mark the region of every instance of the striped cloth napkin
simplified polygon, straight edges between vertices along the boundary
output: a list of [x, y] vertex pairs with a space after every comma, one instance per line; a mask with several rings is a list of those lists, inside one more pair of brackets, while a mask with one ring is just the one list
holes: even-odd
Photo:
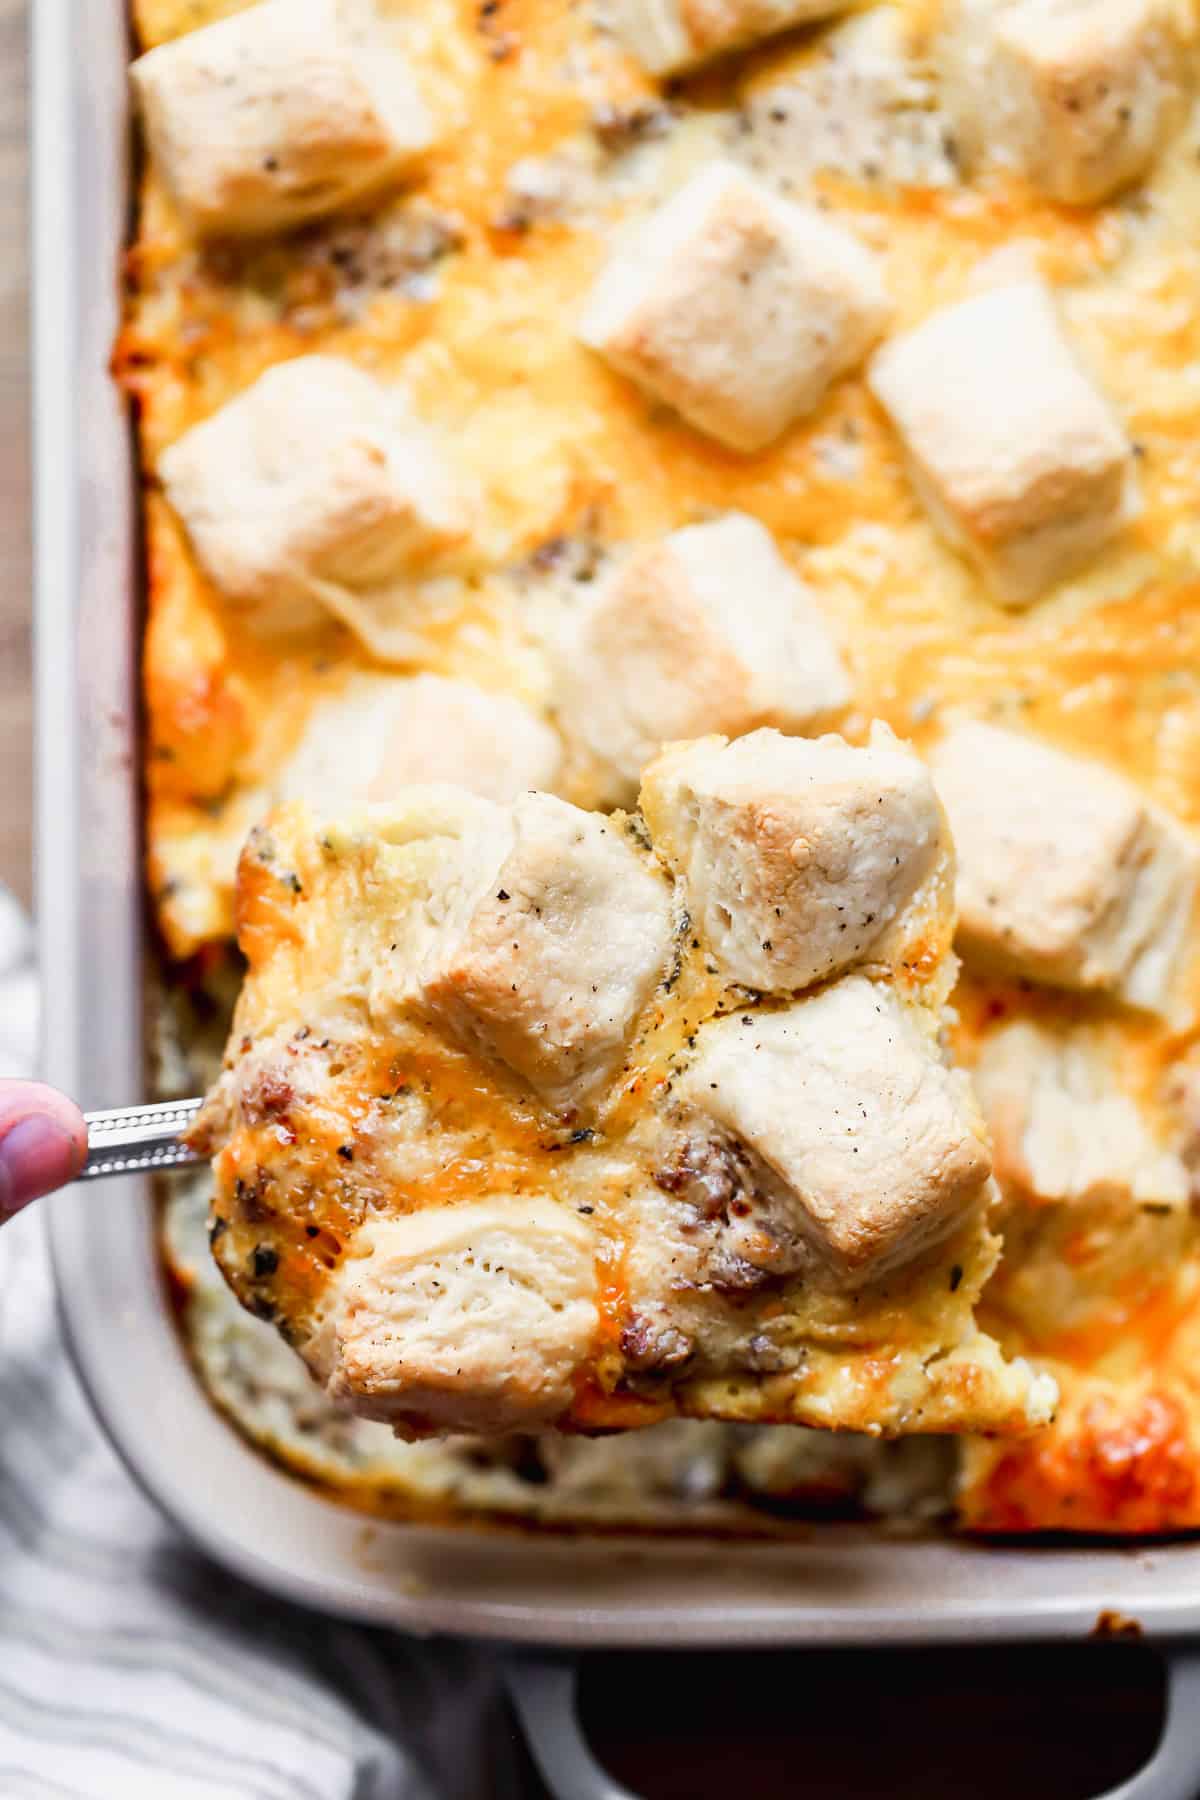
[[[0, 1230], [0, 1795], [5, 1800], [489, 1800], [516, 1800], [523, 1790], [511, 1728], [500, 1702], [495, 1659], [486, 1649], [444, 1640], [420, 1641], [340, 1623], [265, 1597], [194, 1551], [138, 1492], [102, 1437], [77, 1386], [58, 1334], [43, 1234], [34, 1208]], [[0, 888], [0, 1074], [29, 1074], [34, 1066], [38, 1006], [29, 927], [13, 899]], [[104, 1205], [100, 1188], [86, 1202]]]

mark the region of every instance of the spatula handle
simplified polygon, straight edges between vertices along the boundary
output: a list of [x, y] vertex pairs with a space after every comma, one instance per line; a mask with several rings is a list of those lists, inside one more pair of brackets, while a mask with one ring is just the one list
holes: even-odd
[[84, 1180], [192, 1165], [202, 1159], [181, 1140], [181, 1135], [192, 1124], [203, 1102], [197, 1098], [91, 1112], [85, 1115], [88, 1129], [88, 1156], [78, 1179]]

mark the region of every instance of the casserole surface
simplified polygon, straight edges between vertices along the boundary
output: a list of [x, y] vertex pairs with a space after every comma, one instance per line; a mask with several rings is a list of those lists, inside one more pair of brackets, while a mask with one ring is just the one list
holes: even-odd
[[[410, 45], [445, 131], [422, 183], [361, 221], [310, 228], [289, 246], [192, 249], [152, 168], [147, 177], [120, 368], [140, 402], [147, 473], [164, 448], [282, 358], [331, 349], [380, 372], [403, 372], [427, 417], [464, 449], [481, 508], [483, 557], [432, 577], [415, 616], [383, 607], [355, 629], [318, 620], [308, 640], [267, 641], [237, 626], [200, 572], [162, 495], [146, 496], [152, 606], [147, 643], [151, 877], [169, 946], [179, 955], [211, 950], [228, 932], [233, 850], [300, 741], [313, 708], [359, 675], [417, 668], [477, 680], [553, 717], [557, 677], [543, 646], [570, 590], [628, 545], [729, 507], [761, 519], [802, 575], [851, 670], [854, 698], [844, 729], [877, 715], [930, 749], [959, 708], [1116, 768], [1176, 819], [1196, 823], [1200, 701], [1196, 691], [1195, 358], [1195, 126], [1186, 107], [1143, 181], [1100, 206], [1065, 207], [1003, 169], [961, 174], [930, 66], [928, 9], [877, 9], [864, 20], [790, 37], [706, 72], [665, 100], [595, 14], [505, 0], [502, 16], [448, 5]], [[1102, 558], [1018, 615], [1001, 611], [977, 575], [939, 538], [912, 492], [893, 432], [860, 378], [838, 382], [810, 421], [748, 459], [727, 452], [642, 397], [576, 342], [571, 326], [584, 293], [619, 232], [716, 151], [807, 185], [884, 260], [901, 328], [997, 279], [994, 251], [1049, 279], [1082, 355], [1121, 416], [1137, 455], [1140, 512]], [[972, 1062], [1016, 1020], [1035, 1025], [1049, 1045], [1043, 1079], [1089, 1110], [1124, 1095], [1132, 1107], [1136, 1168], [1159, 1167], [1148, 1187], [1114, 1166], [1048, 1178], [1030, 1148], [1022, 1101], [999, 1076], [994, 1128], [1007, 1176], [1006, 1258], [984, 1305], [1005, 1347], [1054, 1370], [1067, 1393], [1060, 1424], [1028, 1448], [969, 1452], [959, 1516], [986, 1529], [1166, 1530], [1196, 1523], [1197, 1400], [1191, 1375], [1198, 1256], [1187, 1175], [1191, 996], [1168, 1020], [995, 977], [970, 976], [959, 990], [960, 1050]], [[563, 789], [578, 800], [606, 798], [615, 778], [566, 732]], [[142, 7], [139, 24], [153, 43], [235, 8]]]

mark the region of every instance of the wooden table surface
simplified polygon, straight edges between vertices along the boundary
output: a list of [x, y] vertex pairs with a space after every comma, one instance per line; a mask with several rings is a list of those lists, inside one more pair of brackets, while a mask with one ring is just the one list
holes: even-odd
[[29, 385], [27, 303], [27, 75], [26, 0], [0, 0], [0, 572], [0, 878], [27, 900], [30, 894], [31, 750], [32, 712], [30, 661], [30, 568], [28, 416]]

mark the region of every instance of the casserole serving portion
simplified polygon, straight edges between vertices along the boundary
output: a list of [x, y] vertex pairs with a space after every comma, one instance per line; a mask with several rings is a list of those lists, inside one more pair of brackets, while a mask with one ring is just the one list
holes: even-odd
[[237, 848], [270, 805], [304, 797], [323, 815], [392, 803], [414, 782], [459, 782], [501, 810], [530, 787], [586, 808], [629, 807], [660, 744], [710, 731], [814, 737], [832, 724], [854, 746], [882, 719], [928, 759], [958, 847], [961, 979], [954, 995], [954, 1050], [975, 1071], [1002, 1192], [1003, 1255], [981, 1298], [980, 1322], [1004, 1350], [1058, 1379], [1059, 1417], [1021, 1444], [972, 1443], [955, 1496], [960, 1519], [982, 1529], [1168, 1530], [1197, 1524], [1200, 1425], [1192, 1349], [1196, 1331], [1194, 849], [1200, 745], [1197, 645], [1197, 133], [1192, 8], [1137, 0], [1013, 0], [1003, 5], [759, 6], [648, 8], [622, 3], [174, 5], [143, 0], [139, 76], [149, 149], [118, 370], [140, 405], [151, 594], [146, 649], [150, 885], [180, 985], [211, 994], [228, 965]]
[[337, 826], [285, 808], [252, 833], [239, 872], [239, 938], [248, 966], [222, 1074], [194, 1131], [215, 1158], [213, 1254], [242, 1303], [275, 1322], [331, 1396], [414, 1437], [452, 1430], [642, 1427], [675, 1414], [885, 1431], [1027, 1428], [1051, 1417], [1055, 1387], [976, 1330], [972, 1312], [999, 1246], [987, 1226], [992, 1166], [967, 1077], [945, 1065], [938, 1040], [950, 982], [953, 872], [941, 813], [925, 767], [880, 726], [866, 748], [763, 731], [673, 746], [645, 769], [639, 816], [589, 814], [537, 792], [504, 809], [449, 787], [412, 788], [398, 804]]

